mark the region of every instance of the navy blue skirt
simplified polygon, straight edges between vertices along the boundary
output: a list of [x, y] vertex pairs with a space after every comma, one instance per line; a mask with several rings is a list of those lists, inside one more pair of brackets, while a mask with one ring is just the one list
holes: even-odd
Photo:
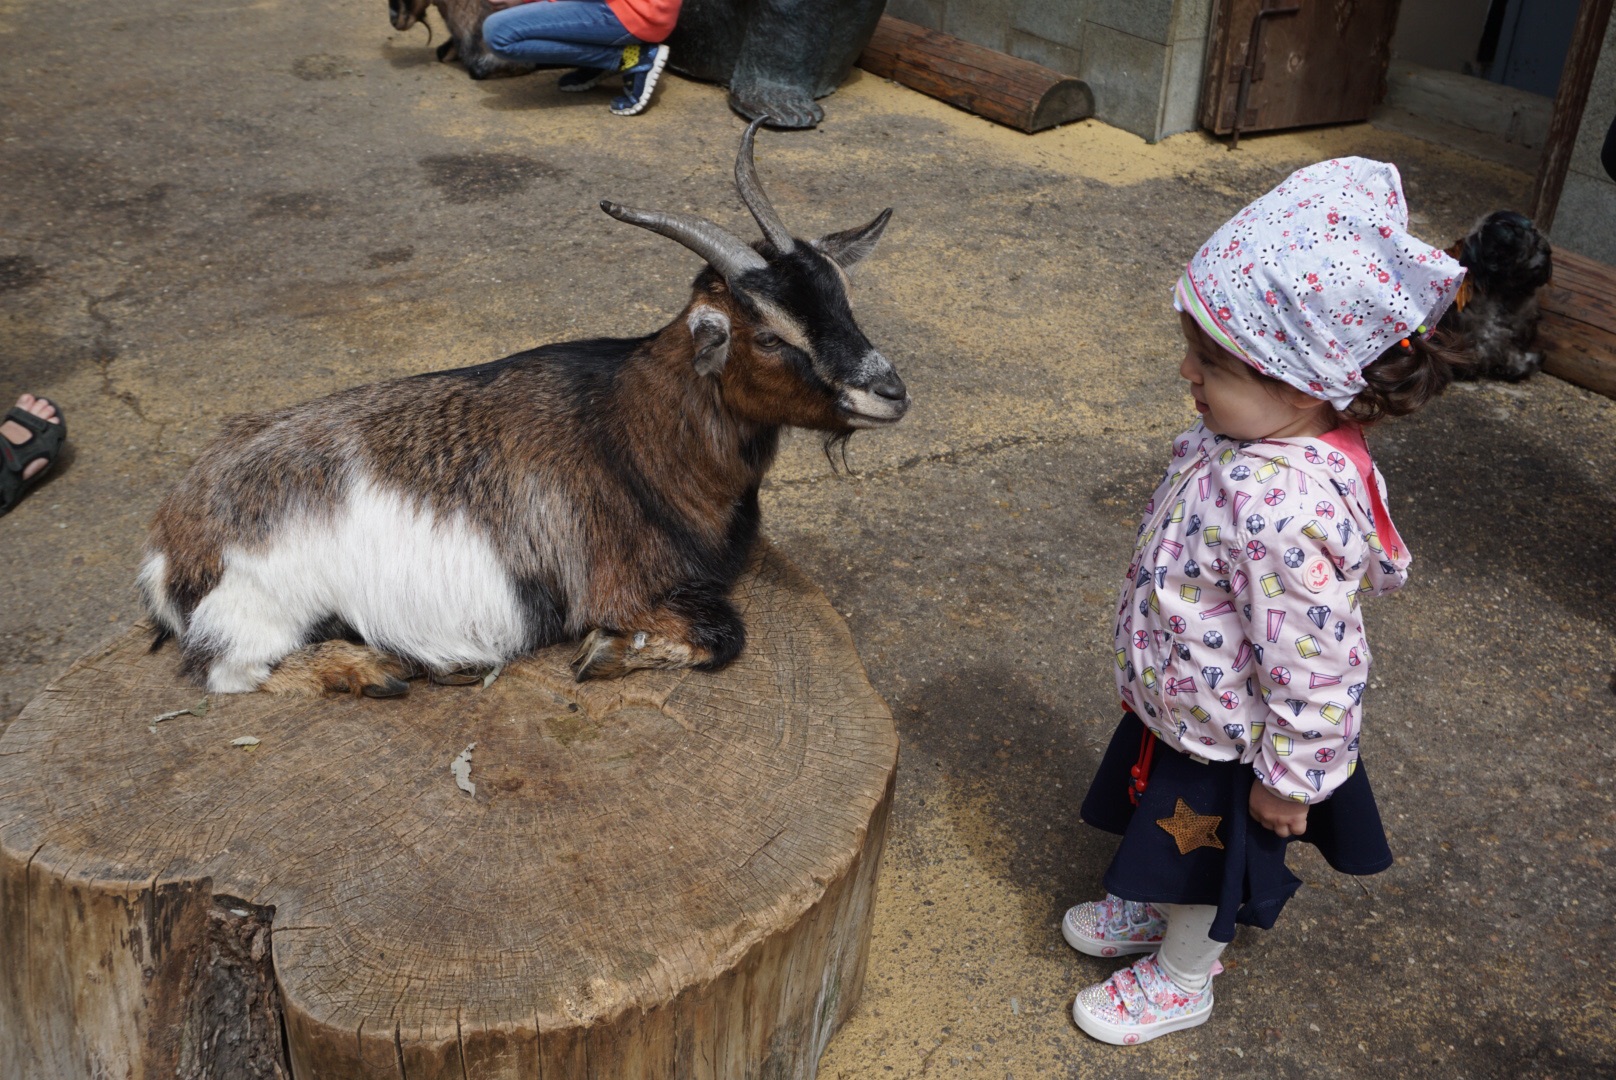
[[[1219, 909], [1209, 935], [1216, 941], [1233, 941], [1237, 923], [1269, 929], [1302, 882], [1284, 864], [1289, 842], [1249, 816], [1250, 789], [1256, 779], [1251, 766], [1237, 762], [1201, 763], [1157, 740], [1147, 784], [1136, 809], [1128, 799], [1132, 768], [1138, 761], [1146, 727], [1134, 713], [1128, 711], [1115, 731], [1081, 808], [1083, 821], [1123, 838], [1102, 882], [1109, 892], [1125, 899], [1155, 903], [1214, 905]], [[1356, 875], [1375, 874], [1389, 867], [1393, 860], [1362, 759], [1352, 776], [1325, 801], [1310, 806], [1305, 834], [1294, 839], [1313, 844], [1336, 871]], [[1210, 829], [1222, 848], [1205, 843], [1183, 854], [1176, 836], [1159, 822], [1177, 815], [1176, 830]], [[1182, 799], [1193, 819], [1177, 808]]]

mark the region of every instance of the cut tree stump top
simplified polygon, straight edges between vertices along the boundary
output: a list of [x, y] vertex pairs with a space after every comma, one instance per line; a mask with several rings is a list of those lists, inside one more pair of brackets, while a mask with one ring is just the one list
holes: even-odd
[[[889, 710], [869, 685], [846, 628], [819, 591], [767, 547], [736, 593], [750, 636], [742, 658], [721, 673], [642, 672], [621, 680], [574, 685], [563, 646], [509, 668], [485, 689], [414, 685], [407, 699], [294, 699], [261, 694], [210, 696], [178, 679], [173, 648], [147, 653], [148, 634], [136, 630], [80, 661], [39, 695], [0, 737], [0, 858], [26, 874], [33, 913], [0, 907], [6, 919], [28, 918], [37, 945], [41, 880], [58, 879], [75, 895], [154, 895], [166, 883], [210, 882], [210, 894], [273, 910], [273, 967], [292, 1032], [320, 1029], [388, 1058], [417, 1042], [459, 1046], [463, 1069], [472, 1036], [588, 1029], [634, 1010], [649, 1010], [723, 975], [765, 940], [790, 930], [864, 859], [872, 876], [898, 748]], [[450, 765], [471, 745], [469, 793], [458, 786]], [[154, 719], [208, 702], [204, 713]]]

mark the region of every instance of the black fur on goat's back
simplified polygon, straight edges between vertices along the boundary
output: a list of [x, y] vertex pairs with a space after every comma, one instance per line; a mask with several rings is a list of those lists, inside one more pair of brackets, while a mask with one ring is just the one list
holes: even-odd
[[582, 384], [599, 384], [602, 380], [609, 381], [636, 350], [653, 340], [652, 335], [627, 338], [596, 338], [548, 344], [521, 351], [483, 364], [416, 374], [407, 378], [414, 380], [463, 379], [479, 386], [490, 386], [501, 374], [525, 368], [544, 367]]

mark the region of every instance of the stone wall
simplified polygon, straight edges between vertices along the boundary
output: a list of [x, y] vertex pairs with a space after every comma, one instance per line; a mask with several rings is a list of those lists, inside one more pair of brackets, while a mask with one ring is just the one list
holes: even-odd
[[1616, 264], [1616, 185], [1601, 165], [1600, 151], [1616, 113], [1616, 16], [1612, 18], [1604, 39], [1550, 236], [1554, 244], [1610, 264]]
[[1194, 129], [1213, 0], [888, 0], [886, 14], [1038, 63], [1088, 82], [1094, 93], [1098, 119], [1140, 135], [1153, 142], [1169, 134]]

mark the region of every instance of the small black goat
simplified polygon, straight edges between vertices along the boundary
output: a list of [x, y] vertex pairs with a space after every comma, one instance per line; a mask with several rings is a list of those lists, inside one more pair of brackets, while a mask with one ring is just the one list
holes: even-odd
[[1461, 297], [1442, 318], [1441, 325], [1458, 333], [1460, 347], [1472, 364], [1454, 371], [1460, 378], [1491, 377], [1513, 382], [1527, 378], [1541, 366], [1541, 354], [1531, 350], [1540, 316], [1537, 292], [1552, 276], [1552, 253], [1550, 243], [1527, 217], [1514, 211], [1498, 210], [1483, 218], [1468, 234], [1448, 250], [1468, 271]]
[[751, 247], [702, 217], [600, 204], [609, 215], [675, 239], [708, 260], [682, 313], [653, 336], [553, 344], [478, 366], [362, 386], [276, 412], [232, 418], [157, 512], [139, 581], [161, 634], [179, 638], [186, 670], [213, 691], [344, 689], [376, 696], [404, 692], [404, 677], [424, 672], [439, 681], [461, 682], [539, 647], [588, 634], [573, 664], [580, 681], [648, 667], [723, 667], [742, 651], [746, 631], [728, 596], [759, 534], [758, 484], [773, 461], [782, 426], [814, 428], [838, 436], [899, 421], [910, 405], [903, 381], [855, 324], [843, 271], [873, 250], [891, 210], [862, 227], [803, 243], [788, 233], [757, 182], [752, 153], [756, 122], [744, 134], [735, 170], [738, 191], [767, 239]]
[[472, 78], [479, 80], [497, 76], [523, 74], [533, 71], [534, 67], [505, 60], [494, 53], [482, 36], [482, 25], [492, 8], [483, 0], [388, 0], [390, 25], [402, 33], [418, 23], [425, 24], [426, 12], [431, 7], [437, 7], [449, 34], [449, 40], [438, 46], [436, 53], [439, 60], [445, 62], [460, 60]]

